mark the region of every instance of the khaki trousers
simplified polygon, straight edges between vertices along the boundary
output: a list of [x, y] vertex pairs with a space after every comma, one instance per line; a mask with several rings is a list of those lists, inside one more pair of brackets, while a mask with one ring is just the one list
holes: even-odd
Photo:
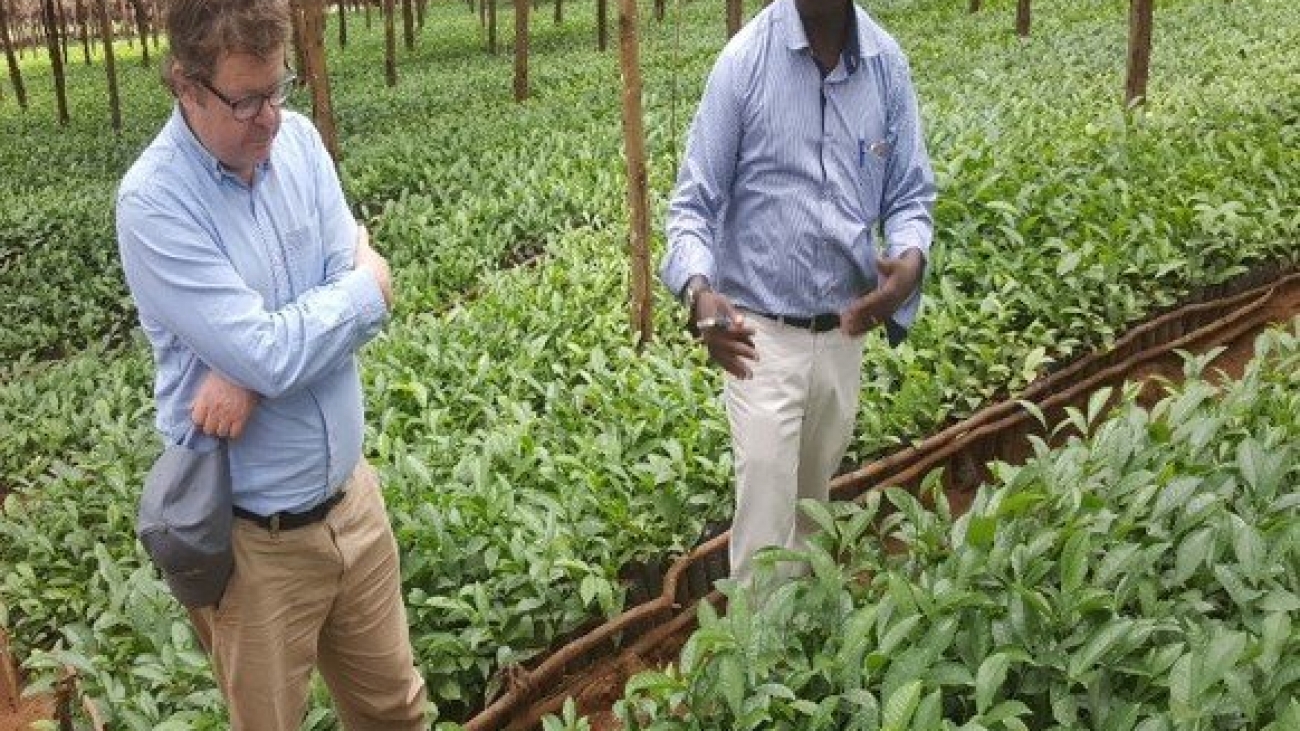
[[797, 512], [797, 499], [828, 499], [829, 484], [846, 451], [854, 426], [858, 407], [864, 337], [849, 338], [837, 329], [817, 334], [746, 313], [746, 323], [754, 326], [758, 361], [751, 363], [753, 377], [745, 381], [726, 375], [724, 397], [732, 435], [737, 487], [736, 509], [730, 537], [731, 577], [744, 585], [752, 582], [754, 553], [766, 546], [801, 549], [815, 525]]
[[219, 605], [189, 612], [200, 640], [212, 659], [215, 674], [229, 708], [231, 728], [241, 731], [298, 731], [304, 718], [312, 669], [319, 666], [344, 726], [349, 731], [425, 729], [425, 683], [415, 667], [401, 591], [396, 545], [374, 470], [363, 460], [348, 481], [346, 497], [320, 523], [275, 533], [237, 517], [232, 535], [236, 567]]

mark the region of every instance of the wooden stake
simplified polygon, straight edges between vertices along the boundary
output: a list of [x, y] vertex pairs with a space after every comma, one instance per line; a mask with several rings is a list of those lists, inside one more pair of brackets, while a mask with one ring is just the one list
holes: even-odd
[[402, 0], [403, 33], [405, 48], [409, 52], [414, 50], [415, 39], [413, 9], [412, 0]]
[[302, 0], [299, 13], [295, 14], [295, 23], [301, 23], [306, 61], [305, 73], [307, 84], [311, 91], [314, 121], [328, 152], [335, 161], [340, 159], [326, 63], [324, 43], [325, 26], [324, 15], [324, 0]]
[[13, 657], [7, 633], [0, 627], [0, 703], [4, 704], [6, 708], [12, 711], [17, 709], [21, 698], [21, 685], [15, 661]]
[[395, 14], [394, 0], [384, 0], [384, 14], [386, 47], [385, 68], [387, 85], [392, 88], [397, 84], [396, 55]]
[[115, 58], [113, 48], [113, 31], [109, 17], [106, 0], [96, 0], [96, 7], [100, 30], [100, 34], [104, 49], [104, 56], [107, 79], [112, 129], [121, 132], [121, 113], [118, 83], [115, 68]]
[[607, 8], [608, 0], [597, 0], [597, 22], [598, 50], [605, 51], [608, 45], [608, 13]]
[[733, 36], [738, 32], [742, 25], [743, 13], [743, 5], [742, 0], [727, 0], [726, 5], [726, 12], [727, 34], [729, 38]]
[[147, 14], [142, 0], [130, 0], [130, 4], [134, 12], [136, 24], [137, 34], [140, 41], [142, 53], [142, 66], [146, 67], [150, 67], [150, 59], [148, 45], [148, 27]]
[[529, 52], [528, 44], [529, 24], [529, 0], [515, 0], [515, 9], [514, 98], [516, 102], [521, 102], [528, 98], [529, 94], [528, 66], [529, 62], [528, 56]]
[[15, 90], [16, 98], [21, 109], [27, 110], [27, 100], [25, 88], [18, 61], [15, 55], [8, 25], [7, 0], [0, 0], [0, 42], [3, 43], [10, 79]]
[[86, 66], [91, 65], [91, 55], [88, 10], [84, 0], [76, 0], [74, 8], [75, 16], [79, 31], [83, 52], [83, 61]]
[[1016, 23], [1016, 32], [1019, 37], [1024, 38], [1029, 36], [1031, 25], [1031, 0], [1018, 0], [1017, 6]]
[[339, 23], [338, 42], [341, 49], [346, 47], [347, 43], [347, 35], [346, 0], [338, 0], [337, 6], [338, 8], [338, 19]]
[[632, 328], [637, 334], [637, 349], [641, 349], [652, 340], [652, 313], [650, 295], [647, 171], [644, 124], [642, 105], [642, 80], [639, 64], [637, 0], [620, 0], [620, 60], [623, 78], [622, 111], [628, 184], [627, 195], [631, 226], [629, 238], [630, 271], [630, 311]]
[[1125, 102], [1128, 107], [1144, 103], [1146, 98], [1152, 42], [1153, 8], [1153, 0], [1130, 0], [1130, 22]]
[[66, 93], [66, 83], [58, 35], [57, 22], [54, 0], [44, 0], [42, 16], [45, 25], [46, 43], [52, 66], [55, 87], [58, 117], [59, 124], [66, 126], [70, 120], [68, 109]]

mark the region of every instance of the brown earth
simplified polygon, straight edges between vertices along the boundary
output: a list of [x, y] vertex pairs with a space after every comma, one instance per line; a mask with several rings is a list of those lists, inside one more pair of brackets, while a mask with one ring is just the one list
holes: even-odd
[[53, 703], [49, 697], [42, 696], [35, 698], [21, 699], [16, 706], [0, 706], [0, 731], [29, 731], [31, 724], [37, 721], [52, 719], [54, 714]]

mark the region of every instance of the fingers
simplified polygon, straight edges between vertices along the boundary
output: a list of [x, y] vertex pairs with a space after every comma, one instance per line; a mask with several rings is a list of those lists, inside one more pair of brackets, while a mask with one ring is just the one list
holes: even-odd
[[736, 322], [729, 330], [710, 332], [705, 339], [710, 359], [735, 377], [745, 379], [750, 378], [753, 372], [748, 363], [758, 360], [758, 352], [753, 340], [754, 330]]
[[258, 398], [257, 394], [225, 379], [215, 372], [211, 372], [204, 379], [198, 390], [191, 408], [191, 420], [203, 434], [220, 438], [238, 438], [257, 405]]

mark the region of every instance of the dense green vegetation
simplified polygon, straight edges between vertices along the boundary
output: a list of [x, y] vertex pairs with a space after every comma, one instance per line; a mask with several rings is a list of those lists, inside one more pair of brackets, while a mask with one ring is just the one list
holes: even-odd
[[[1097, 420], [1108, 389], [1059, 426], [1087, 434], [1051, 451], [1041, 439], [1024, 466], [994, 465], [995, 480], [980, 489], [968, 514], [953, 520], [936, 473], [931, 474], [935, 511], [899, 489], [870, 493], [862, 505], [806, 506], [823, 530], [806, 552], [773, 551], [760, 560], [759, 587], [777, 559], [794, 560], [809, 574], [755, 597], [730, 585], [727, 617], [702, 604], [700, 627], [686, 644], [678, 667], [631, 678], [617, 712], [629, 731], [679, 731], [715, 729], [830, 730], [1136, 729], [1144, 731], [1240, 728], [1280, 731], [1300, 725], [1300, 633], [1293, 619], [1300, 608], [1300, 374], [1300, 316], [1288, 328], [1264, 332], [1243, 381], [1218, 388], [1189, 360], [1189, 380], [1147, 412], [1128, 399], [1104, 421]], [[548, 729], [581, 729], [570, 708], [568, 718], [550, 720]], [[883, 550], [886, 536], [908, 547], [899, 554]]]
[[[669, 298], [658, 293], [657, 344], [638, 356], [625, 324], [626, 264], [616, 56], [595, 53], [591, 3], [567, 4], [563, 26], [538, 16], [530, 103], [510, 102], [510, 60], [483, 55], [476, 16], [453, 3], [435, 7], [395, 90], [383, 86], [381, 32], [354, 21], [347, 50], [330, 49], [346, 189], [397, 271], [400, 304], [386, 335], [364, 351], [372, 459], [382, 474], [399, 539], [417, 652], [443, 717], [465, 717], [497, 686], [502, 665], [533, 656], [587, 620], [620, 607], [619, 565], [687, 548], [709, 520], [726, 519], [731, 501], [725, 423], [715, 401], [716, 378], [681, 331]], [[873, 12], [910, 50], [941, 190], [928, 309], [908, 343], [893, 351], [871, 342], [855, 456], [862, 458], [917, 438], [997, 395], [1021, 388], [1047, 365], [1108, 342], [1127, 323], [1259, 262], [1296, 261], [1300, 229], [1300, 86], [1290, 48], [1300, 9], [1286, 0], [1239, 3], [1187, 0], [1161, 5], [1149, 105], [1129, 116], [1119, 108], [1127, 4], [1116, 0], [1036, 3], [1035, 36], [1022, 43], [1011, 34], [1009, 2], [967, 17], [965, 4], [897, 1], [874, 3]], [[71, 661], [116, 720], [129, 728], [156, 728], [164, 721], [219, 728], [220, 705], [180, 614], [143, 563], [131, 529], [137, 487], [158, 446], [152, 434], [149, 361], [121, 281], [111, 229], [111, 195], [116, 181], [168, 112], [155, 72], [122, 62], [126, 131], [108, 135], [101, 68], [72, 64], [73, 126], [56, 129], [47, 70], [28, 62], [31, 112], [0, 100], [0, 297], [9, 326], [0, 336], [0, 485], [13, 491], [0, 524], [0, 618], [38, 667]], [[703, 75], [724, 39], [721, 9], [693, 2], [681, 5], [681, 37], [643, 11], [652, 202], [659, 217]], [[540, 250], [537, 267], [502, 267]]]

